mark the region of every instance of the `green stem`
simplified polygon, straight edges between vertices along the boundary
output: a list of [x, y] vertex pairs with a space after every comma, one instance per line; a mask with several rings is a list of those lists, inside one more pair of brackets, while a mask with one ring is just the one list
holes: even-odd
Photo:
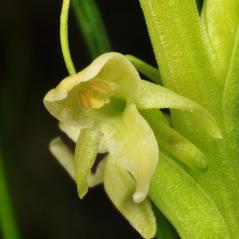
[[139, 72], [147, 77], [148, 77], [149, 80], [157, 84], [158, 84], [162, 85], [160, 73], [160, 71], [156, 68], [147, 63], [140, 59], [134, 56], [130, 55], [126, 55], [126, 56], [131, 62], [134, 65], [138, 72]]
[[19, 239], [20, 237], [18, 233], [18, 231], [14, 218], [10, 201], [10, 199], [7, 188], [7, 184], [4, 171], [3, 158], [0, 150], [0, 224], [2, 229], [3, 237], [5, 239]]
[[90, 52], [91, 57], [94, 58], [105, 52], [111, 51], [112, 48], [106, 32], [104, 24], [97, 6], [94, 0], [72, 0], [72, 2], [76, 16], [78, 21], [77, 21], [85, 39], [87, 45]]
[[68, 71], [70, 75], [75, 74], [76, 72], [71, 56], [69, 47], [68, 36], [68, 18], [69, 12], [70, 0], [63, 0], [62, 9], [60, 19], [60, 39], [62, 52], [65, 63]]

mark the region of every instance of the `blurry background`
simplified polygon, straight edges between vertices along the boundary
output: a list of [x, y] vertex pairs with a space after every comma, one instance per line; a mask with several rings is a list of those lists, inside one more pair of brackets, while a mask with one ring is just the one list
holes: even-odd
[[[60, 48], [59, 35], [59, 18], [61, 7], [61, 0], [31, 0], [20, 1], [1, 1], [0, 28], [0, 77], [1, 81], [0, 94], [0, 138], [1, 148], [11, 199], [20, 233], [22, 239], [97, 239], [101, 238], [108, 239], [136, 239], [141, 237], [130, 226], [126, 221], [115, 209], [105, 194], [101, 186], [90, 191], [84, 200], [80, 200], [77, 195], [76, 188], [73, 182], [50, 154], [48, 148], [48, 144], [51, 139], [59, 135], [56, 121], [43, 107], [42, 100], [46, 92], [67, 75]], [[100, 9], [114, 50], [122, 53], [133, 54], [155, 65], [153, 55], [140, 7], [137, 0], [123, 0], [119, 1], [105, 0], [96, 0]], [[69, 24], [71, 52], [78, 70], [90, 63], [91, 59], [77, 24], [72, 10]]]

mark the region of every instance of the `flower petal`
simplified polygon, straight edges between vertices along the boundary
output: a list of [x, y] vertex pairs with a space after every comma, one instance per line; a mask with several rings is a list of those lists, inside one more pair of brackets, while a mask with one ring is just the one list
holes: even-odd
[[55, 157], [59, 163], [63, 166], [70, 176], [74, 179], [75, 174], [74, 163], [74, 157], [72, 152], [71, 151], [64, 143], [61, 139], [62, 138], [58, 137], [50, 141], [50, 143], [49, 148], [51, 152]]
[[[108, 91], [112, 88], [114, 97], [124, 99], [128, 102], [133, 101], [140, 81], [140, 78], [135, 68], [124, 55], [112, 52], [110, 53], [105, 53], [94, 60], [87, 68], [76, 74], [68, 77], [61, 81], [58, 86], [47, 93], [44, 99], [44, 103], [49, 112], [60, 121], [64, 123], [85, 127], [90, 127], [93, 123], [92, 119], [86, 116], [87, 108], [101, 108], [104, 104], [103, 99], [96, 99], [95, 96], [89, 97], [89, 92], [82, 92], [80, 90], [83, 84], [94, 79], [95, 83], [90, 84], [90, 95], [92, 90], [104, 95], [104, 94], [108, 95]], [[115, 89], [112, 85], [116, 85]], [[85, 106], [85, 110], [83, 106]]]
[[69, 125], [71, 124], [67, 124], [65, 123], [59, 122], [59, 127], [61, 130], [62, 131], [74, 142], [76, 142], [79, 136], [80, 132], [80, 127]]
[[141, 80], [140, 87], [138, 93], [136, 97], [136, 103], [137, 107], [141, 109], [160, 108], [168, 108], [177, 109], [190, 112], [195, 113], [200, 117], [198, 121], [207, 132], [212, 136], [216, 138], [222, 138], [221, 132], [215, 120], [211, 114], [205, 109], [195, 102], [191, 101], [191, 100], [179, 95], [172, 91], [164, 87], [145, 81]]
[[[76, 143], [80, 133], [81, 129], [82, 128], [74, 126], [67, 124], [65, 124], [61, 122], [59, 124], [59, 128], [74, 142]], [[105, 143], [103, 140], [103, 138], [101, 138], [100, 143], [99, 149], [99, 153], [106, 153], [107, 151]]]
[[146, 199], [140, 203], [135, 203], [132, 199], [132, 195], [135, 189], [135, 182], [128, 172], [121, 167], [117, 163], [114, 159], [109, 157], [107, 160], [104, 175], [104, 184], [105, 190], [111, 200], [115, 206], [120, 212], [129, 222], [142, 236], [144, 238], [149, 239], [154, 237], [156, 232], [156, 222], [155, 217], [151, 208], [150, 202]]
[[144, 118], [140, 114], [137, 110], [135, 104], [131, 104], [126, 107], [124, 112], [119, 116], [106, 120], [101, 123], [101, 129], [104, 134], [104, 140], [107, 145], [109, 153], [117, 162], [122, 167], [126, 169], [132, 174], [136, 181], [136, 189], [133, 197], [136, 202], [140, 202], [144, 200], [148, 193], [151, 178], [157, 165], [158, 159], [159, 157], [158, 146], [153, 132]]
[[84, 197], [88, 190], [88, 186], [87, 179], [91, 172], [91, 169], [95, 161], [98, 152], [100, 141], [102, 135], [99, 130], [96, 126], [92, 126], [91, 128], [82, 129], [76, 144], [75, 154], [74, 158], [75, 168], [75, 178], [80, 198]]

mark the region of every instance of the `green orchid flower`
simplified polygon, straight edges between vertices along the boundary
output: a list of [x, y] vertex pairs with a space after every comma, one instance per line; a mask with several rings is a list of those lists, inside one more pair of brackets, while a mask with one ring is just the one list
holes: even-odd
[[[78, 73], [65, 78], [58, 86], [47, 93], [44, 99], [44, 103], [49, 112], [58, 120], [60, 129], [68, 135], [76, 144], [75, 153], [71, 152], [61, 139], [54, 139], [50, 145], [50, 150], [75, 181], [77, 185], [79, 195], [82, 199], [88, 191], [88, 188], [103, 183], [106, 192], [116, 207], [128, 220], [144, 238], [152, 238], [156, 231], [156, 222], [147, 196], [150, 189], [151, 180], [155, 172], [160, 156], [160, 150], [168, 151], [190, 168], [194, 170], [204, 170], [208, 167], [203, 152], [177, 132], [172, 129], [164, 116], [158, 109], [163, 108], [171, 108], [191, 112], [200, 125], [213, 137], [220, 138], [221, 134], [213, 117], [203, 108], [197, 104], [161, 86], [142, 80], [132, 63], [122, 54], [112, 52], [101, 55], [97, 58], [86, 68]], [[97, 154], [102, 152], [107, 154], [98, 165], [96, 173], [91, 173]], [[147, 116], [155, 114], [154, 120], [159, 123], [156, 129], [153, 126], [155, 122], [146, 122]], [[162, 133], [162, 139], [156, 138], [154, 133], [155, 129]]]

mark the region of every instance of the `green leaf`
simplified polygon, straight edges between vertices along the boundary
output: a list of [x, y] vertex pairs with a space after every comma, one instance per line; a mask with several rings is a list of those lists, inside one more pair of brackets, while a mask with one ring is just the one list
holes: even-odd
[[0, 148], [0, 230], [0, 236], [2, 235], [4, 239], [21, 239], [20, 235], [15, 218], [13, 210], [10, 196], [8, 188], [8, 184], [6, 178], [5, 172], [4, 161], [2, 150], [2, 148]]
[[111, 200], [115, 206], [120, 212], [129, 222], [142, 236], [143, 238], [148, 239], [153, 238], [156, 232], [156, 223], [155, 218], [148, 199], [146, 199], [142, 202], [138, 203], [134, 202], [132, 198], [132, 194], [134, 193], [135, 187], [135, 182], [128, 172], [117, 164], [115, 158], [108, 157], [104, 175], [104, 184], [105, 190]]
[[228, 136], [231, 137], [231, 141], [232, 151], [238, 152], [239, 128], [239, 121], [238, 123], [239, 115], [239, 24], [238, 27], [237, 34], [233, 50], [233, 52], [227, 77], [223, 96], [223, 108], [224, 120], [227, 133]]
[[[238, 151], [232, 152], [231, 147], [236, 148], [235, 144], [230, 139], [230, 138], [224, 130], [224, 119], [225, 114], [222, 110], [222, 103], [223, 91], [222, 82], [223, 74], [219, 70], [218, 60], [212, 49], [205, 27], [196, 10], [195, 1], [191, 0], [160, 1], [154, 0], [141, 0], [142, 5], [151, 36], [158, 61], [162, 80], [169, 88], [173, 89], [180, 94], [193, 100], [209, 111], [217, 121], [223, 132], [224, 139], [220, 140], [216, 140], [208, 137], [191, 114], [187, 114], [177, 111], [172, 111], [172, 118], [173, 124], [177, 131], [181, 133], [201, 149], [208, 159], [209, 168], [206, 173], [189, 172], [213, 200], [225, 221], [231, 234], [231, 238], [235, 238], [239, 235], [238, 218], [239, 213], [238, 198], [238, 173], [239, 169], [238, 160]], [[219, 22], [226, 21], [223, 15]], [[237, 101], [228, 101], [234, 106]], [[224, 106], [230, 107], [224, 101]], [[210, 1], [215, 4], [219, 1]], [[221, 14], [218, 9], [217, 14]], [[211, 238], [217, 238], [215, 235]]]
[[202, 125], [203, 128], [212, 136], [216, 138], [222, 138], [221, 132], [217, 125], [217, 123], [210, 113], [205, 109], [198, 104], [184, 97], [179, 95], [172, 91], [164, 87], [146, 81], [140, 80], [140, 87], [137, 94], [135, 99], [137, 107], [141, 109], [164, 108], [176, 109], [186, 111], [197, 114], [198, 118], [197, 122]]
[[79, 26], [87, 45], [90, 52], [92, 58], [94, 58], [98, 56], [103, 53], [111, 51], [111, 46], [101, 15], [95, 0], [72, 0], [72, 3]]
[[203, 190], [183, 169], [161, 152], [158, 166], [152, 179], [150, 191], [150, 198], [175, 227], [181, 238], [186, 239], [230, 239], [226, 224], [213, 201], [211, 199]]
[[226, 152], [225, 156], [227, 164], [225, 164], [224, 172], [226, 176], [223, 179], [226, 185], [227, 200], [228, 200], [225, 204], [225, 214], [230, 230], [231, 234], [231, 238], [237, 238], [239, 231], [239, 206], [238, 202], [239, 198], [239, 182], [238, 178], [239, 166], [238, 160], [239, 150], [238, 144], [239, 140], [239, 126], [238, 122], [239, 116], [239, 28], [238, 28], [235, 42], [231, 59], [228, 73], [224, 90], [223, 99], [223, 114], [224, 118], [225, 134], [224, 151]]
[[141, 113], [150, 125], [153, 130], [158, 142], [159, 146], [166, 150], [170, 154], [174, 156], [185, 164], [189, 167], [194, 170], [198, 170], [205, 171], [208, 167], [205, 155], [198, 148], [168, 125], [161, 121], [159, 117], [156, 117], [156, 112], [152, 112], [152, 110], [142, 110]]
[[96, 126], [92, 126], [91, 128], [82, 129], [76, 144], [74, 159], [75, 171], [75, 179], [77, 186], [79, 195], [82, 199], [84, 197], [88, 190], [88, 184], [87, 179], [91, 172], [91, 169], [95, 161], [99, 148], [100, 140], [102, 136], [101, 132], [99, 130]]
[[202, 25], [199, 15], [195, 0], [176, 0], [172, 1], [166, 0], [139, 0], [141, 4], [145, 18], [150, 37], [158, 64], [163, 83], [168, 87], [174, 90], [178, 93], [195, 101], [208, 109], [214, 116], [220, 116], [220, 103], [221, 95], [217, 77], [216, 66], [216, 60], [211, 51], [205, 30]]
[[218, 63], [217, 67], [217, 71], [222, 74], [221, 80], [223, 85], [224, 84], [229, 65], [233, 47], [236, 36], [237, 28], [239, 21], [239, 0], [205, 0], [203, 5], [202, 18], [207, 31], [209, 37], [210, 43], [216, 56]]
[[157, 230], [156, 237], [154, 238], [161, 239], [179, 239], [179, 237], [177, 234], [177, 233], [174, 228], [167, 219], [155, 205], [153, 205], [153, 210], [156, 218], [157, 224]]
[[155, 83], [160, 84], [162, 84], [161, 80], [160, 71], [156, 68], [152, 66], [140, 59], [134, 56], [130, 55], [126, 55], [126, 56], [131, 62], [134, 65], [138, 72], [139, 72], [147, 77], [148, 77], [148, 79]]

